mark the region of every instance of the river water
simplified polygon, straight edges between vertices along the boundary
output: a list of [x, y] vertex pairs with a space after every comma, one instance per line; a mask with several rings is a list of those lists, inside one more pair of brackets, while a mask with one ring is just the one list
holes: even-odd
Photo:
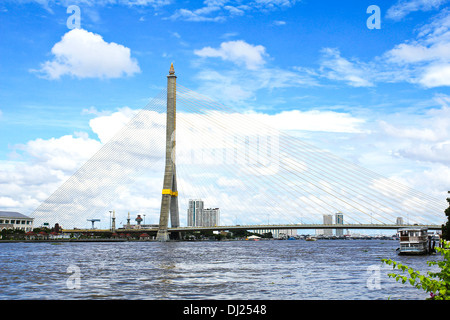
[[381, 258], [389, 258], [408, 265], [424, 273], [429, 270], [437, 270], [426, 265], [426, 261], [442, 259], [440, 255], [424, 256], [398, 256], [395, 250], [399, 242], [390, 240], [321, 240], [312, 242], [300, 240], [294, 241], [166, 242], [68, 243], [0, 243], [0, 300], [45, 299], [59, 300], [76, 299], [186, 299], [193, 300], [197, 299], [296, 300], [314, 299], [325, 300], [425, 299], [430, 295], [407, 284], [398, 283], [386, 275], [393, 270], [380, 262]]

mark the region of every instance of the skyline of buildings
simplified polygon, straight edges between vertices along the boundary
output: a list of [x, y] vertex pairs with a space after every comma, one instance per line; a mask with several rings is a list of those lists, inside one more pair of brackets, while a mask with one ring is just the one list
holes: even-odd
[[[344, 214], [340, 212], [336, 212], [334, 216], [335, 225], [343, 225], [344, 223]], [[333, 229], [316, 229], [316, 235], [332, 236], [333, 234]], [[323, 224], [326, 225], [332, 225], [333, 223], [333, 215], [331, 214], [324, 214], [323, 217]], [[336, 228], [335, 231], [335, 235], [338, 236], [343, 236], [344, 234], [344, 229], [342, 228]]]
[[200, 199], [190, 199], [187, 212], [187, 226], [197, 227], [210, 227], [220, 225], [220, 208], [204, 208], [204, 201]]

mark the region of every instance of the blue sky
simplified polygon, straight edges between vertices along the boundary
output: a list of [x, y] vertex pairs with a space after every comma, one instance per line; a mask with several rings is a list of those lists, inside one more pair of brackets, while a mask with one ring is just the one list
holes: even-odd
[[[170, 63], [174, 63], [179, 83], [245, 113], [273, 116], [273, 125], [278, 129], [290, 131], [314, 144], [387, 176], [392, 177], [439, 198], [444, 198], [449, 187], [450, 165], [450, 2], [445, 0], [347, 1], [300, 1], [278, 0], [235, 1], [115, 0], [29, 0], [9, 1], [0, 2], [0, 186], [0, 208], [28, 213], [104, 143], [98, 136], [126, 122], [127, 112], [141, 108], [164, 87]], [[371, 15], [365, 11], [371, 4], [380, 7], [381, 29], [369, 29], [365, 23]], [[68, 29], [67, 20], [72, 14], [65, 12], [71, 4], [80, 7], [81, 29]], [[291, 112], [291, 122], [277, 122], [276, 114]], [[105, 120], [103, 126], [94, 126], [96, 118]], [[46, 186], [41, 195], [36, 191], [41, 184]], [[67, 166], [66, 158], [74, 160], [74, 165]], [[310, 119], [309, 125], [300, 120], [306, 116]]]

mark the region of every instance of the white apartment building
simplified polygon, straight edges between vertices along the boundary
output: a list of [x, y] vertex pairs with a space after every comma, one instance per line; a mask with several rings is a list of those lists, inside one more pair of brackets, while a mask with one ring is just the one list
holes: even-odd
[[213, 226], [217, 226], [220, 225], [220, 209], [218, 208], [206, 208], [208, 209], [203, 209], [201, 226], [209, 227]]
[[[338, 213], [335, 214], [335, 223], [336, 225], [340, 225], [344, 224], [344, 218], [343, 213], [338, 212]], [[334, 229], [336, 230], [336, 236], [341, 237], [344, 235], [344, 230], [343, 228]]]
[[192, 227], [201, 226], [201, 219], [202, 213], [204, 206], [204, 202], [200, 199], [190, 199], [189, 202], [188, 210], [187, 215], [187, 226], [188, 226]]
[[[333, 234], [333, 230], [331, 229], [316, 229], [316, 235], [332, 236]], [[326, 225], [332, 225], [333, 223], [333, 216], [330, 214], [327, 214], [323, 215], [323, 224]]]
[[188, 208], [187, 217], [187, 226], [196, 227], [207, 227], [216, 226], [220, 224], [220, 208], [204, 208], [204, 202], [200, 199], [190, 199]]

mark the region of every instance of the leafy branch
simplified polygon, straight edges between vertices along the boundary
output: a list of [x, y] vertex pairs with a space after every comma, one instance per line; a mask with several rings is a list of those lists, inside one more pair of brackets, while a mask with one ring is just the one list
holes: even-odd
[[442, 246], [434, 248], [444, 257], [443, 261], [429, 261], [426, 263], [430, 266], [437, 265], [441, 270], [437, 272], [428, 271], [426, 275], [424, 275], [408, 266], [394, 261], [390, 259], [382, 259], [382, 262], [393, 267], [393, 269], [401, 270], [402, 274], [394, 273], [389, 273], [388, 276], [395, 279], [397, 281], [401, 281], [403, 284], [407, 282], [418, 289], [430, 292], [430, 299], [437, 300], [450, 300], [450, 242], [443, 240], [441, 242]]

